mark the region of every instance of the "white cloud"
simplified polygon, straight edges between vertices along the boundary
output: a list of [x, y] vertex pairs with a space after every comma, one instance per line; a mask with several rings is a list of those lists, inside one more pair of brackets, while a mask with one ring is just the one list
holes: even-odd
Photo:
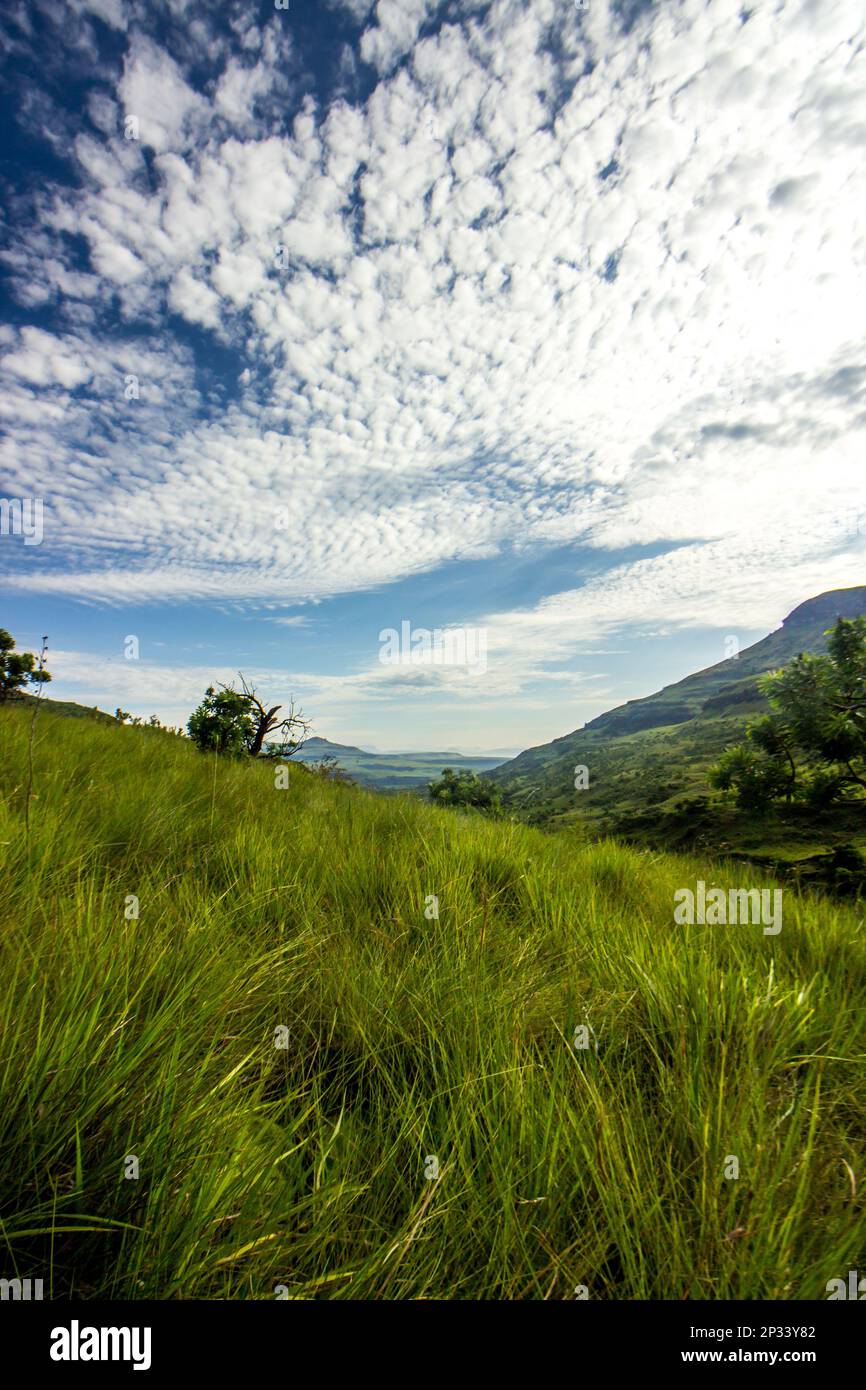
[[259, 63], [253, 67], [245, 66], [232, 58], [218, 82], [214, 99], [218, 110], [236, 126], [241, 127], [254, 124], [253, 109], [257, 98], [269, 91], [274, 75], [267, 64]]
[[[117, 294], [122, 314], [164, 329], [166, 309], [211, 332], [236, 355], [240, 395], [230, 406], [206, 404], [183, 357], [115, 337], [109, 351], [82, 317], [67, 336], [9, 341], [0, 410], [13, 431], [5, 454], [14, 477], [44, 478], [71, 547], [45, 539], [50, 563], [25, 586], [109, 601], [231, 597], [291, 601], [390, 583], [454, 560], [493, 556], [502, 545], [679, 546], [519, 613], [489, 616], [493, 654], [503, 654], [498, 690], [543, 676], [546, 664], [625, 621], [765, 626], [807, 593], [859, 580], [863, 548], [840, 544], [839, 519], [862, 494], [863, 365], [862, 292], [866, 181], [860, 150], [866, 119], [862, 14], [846, 0], [825, 0], [820, 9], [758, 7], [743, 24], [738, 0], [693, 1], [648, 12], [629, 35], [602, 3], [577, 15], [552, 0], [465, 7], [464, 19], [418, 41], [431, 4], [379, 0], [359, 43], [381, 78], [363, 107], [303, 105], [289, 132], [267, 116], [290, 38], [263, 29], [257, 65], [225, 64], [209, 105], [166, 51], [134, 31], [115, 96], [156, 156], [146, 178], [139, 145], [123, 140], [110, 102], [89, 106], [103, 136], [77, 142], [82, 187], [52, 192], [30, 242], [5, 257], [29, 303], [76, 295], [81, 311]], [[87, 239], [91, 271], [64, 261], [66, 235]], [[137, 415], [121, 393], [125, 372], [141, 380]], [[91, 380], [97, 414], [69, 394]]]
[[220, 303], [219, 296], [203, 281], [196, 279], [187, 269], [180, 269], [173, 282], [169, 294], [170, 307], [194, 323], [199, 323], [206, 327], [217, 328], [220, 320], [219, 307]]
[[428, 13], [436, 8], [435, 0], [378, 0], [375, 9], [375, 25], [366, 30], [361, 41], [360, 50], [362, 58], [384, 72], [391, 68], [397, 59], [405, 55], [412, 47], [422, 24]]
[[140, 137], [143, 143], [160, 152], [183, 147], [190, 133], [190, 126], [204, 119], [206, 106], [202, 98], [185, 80], [177, 65], [166, 52], [140, 33], [134, 33], [118, 90], [127, 117], [135, 116], [140, 124]]
[[145, 272], [145, 265], [127, 248], [117, 243], [105, 240], [95, 244], [92, 250], [92, 260], [94, 268], [103, 277], [120, 285], [127, 285], [140, 278]]
[[125, 30], [127, 26], [127, 17], [125, 13], [123, 0], [65, 0], [76, 14], [89, 14], [97, 17], [116, 30]]
[[76, 355], [74, 344], [62, 342], [49, 333], [26, 326], [20, 332], [20, 345], [16, 350], [5, 355], [0, 361], [5, 370], [34, 385], [42, 387], [54, 384], [66, 388], [78, 386], [91, 378], [91, 370]]
[[369, 15], [375, 0], [324, 0], [327, 7], [333, 9], [342, 9], [348, 12], [356, 22], [361, 23]]

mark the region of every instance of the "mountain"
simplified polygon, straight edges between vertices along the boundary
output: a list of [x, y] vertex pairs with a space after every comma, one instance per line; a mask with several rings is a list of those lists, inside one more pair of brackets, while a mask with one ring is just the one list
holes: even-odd
[[841, 617], [851, 618], [866, 613], [866, 586], [825, 593], [798, 606], [783, 622], [780, 628], [738, 655], [685, 678], [653, 695], [632, 701], [598, 717], [584, 726], [584, 731], [593, 730], [614, 737], [656, 727], [681, 723], [702, 714], [711, 714], [757, 700], [763, 705], [757, 690], [757, 677], [785, 664], [802, 651], [818, 652], [826, 648], [825, 632]]
[[305, 761], [317, 761], [326, 757], [333, 757], [338, 758], [342, 756], [363, 757], [371, 756], [367, 751], [353, 745], [346, 745], [333, 742], [323, 737], [314, 736], [307, 739], [301, 750], [293, 756], [296, 760]]
[[384, 792], [413, 791], [425, 787], [427, 782], [438, 777], [446, 765], [458, 770], [489, 773], [505, 760], [504, 756], [464, 755], [453, 752], [412, 751], [404, 753], [374, 753], [355, 746], [339, 744], [318, 736], [311, 737], [293, 757], [294, 761], [310, 764], [333, 758], [341, 770], [362, 786]]
[[[758, 689], [758, 678], [802, 653], [826, 650], [826, 632], [839, 616], [850, 618], [866, 614], [866, 586], [824, 593], [796, 607], [779, 628], [736, 656], [697, 672], [649, 696], [633, 700], [595, 718], [579, 730], [526, 751], [488, 774], [502, 789], [506, 806], [530, 824], [582, 827], [592, 834], [604, 833], [660, 847], [694, 847], [762, 857], [778, 866], [779, 857], [796, 860], [836, 844], [866, 844], [863, 812], [838, 809], [821, 820], [800, 808], [780, 817], [763, 816], [760, 822], [726, 807], [708, 808], [707, 770], [726, 747], [742, 738], [747, 721], [768, 708]], [[590, 785], [584, 790], [575, 790], [575, 768], [586, 766]]]

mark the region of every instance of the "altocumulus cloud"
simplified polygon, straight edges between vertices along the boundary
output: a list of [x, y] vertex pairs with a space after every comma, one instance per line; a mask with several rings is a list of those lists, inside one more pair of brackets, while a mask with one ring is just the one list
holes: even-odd
[[[553, 594], [526, 610], [488, 614], [491, 661], [509, 662], [508, 689], [624, 622], [726, 623], [733, 600], [745, 626], [766, 626], [808, 592], [862, 580], [863, 538], [843, 518], [863, 511], [864, 348], [862, 301], [866, 214], [866, 50], [862, 6], [843, 0], [743, 7], [741, 0], [693, 0], [625, 10], [604, 0], [496, 0], [492, 3], [332, 0], [311, 21], [267, 6], [73, 0], [7, 11], [7, 87], [38, 48], [45, 86], [22, 106], [21, 122], [51, 150], [50, 172], [15, 188], [3, 257], [18, 309], [1, 337], [4, 493], [45, 497], [45, 542], [7, 586], [107, 601], [307, 600], [391, 583], [455, 560], [495, 556], [503, 546], [665, 547], [665, 553], [616, 566], [580, 590]], [[368, 693], [407, 674], [374, 669], [346, 679]], [[84, 96], [74, 109], [58, 95], [66, 76]], [[457, 689], [459, 675], [434, 671], [428, 681]]]

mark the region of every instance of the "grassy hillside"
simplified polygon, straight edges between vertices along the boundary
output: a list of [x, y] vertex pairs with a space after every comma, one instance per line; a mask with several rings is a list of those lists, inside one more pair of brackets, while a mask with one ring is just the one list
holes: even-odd
[[[3, 980], [0, 1205], [3, 1274], [45, 1278], [52, 1297], [272, 1298], [279, 1284], [294, 1298], [572, 1298], [579, 1284], [595, 1299], [824, 1298], [826, 1281], [857, 1267], [866, 1250], [864, 932], [853, 910], [786, 896], [782, 933], [766, 937], [759, 926], [674, 927], [673, 892], [699, 878], [745, 887], [692, 862], [491, 823], [330, 783], [294, 767], [282, 792], [267, 765], [219, 763], [160, 733], [38, 715], [30, 841], [23, 832], [27, 711], [0, 711], [0, 840], [5, 862], [0, 959]], [[571, 1046], [576, 1026], [589, 1025], [598, 1049]], [[438, 895], [439, 920], [425, 920], [425, 897]], [[724, 1178], [728, 1155], [739, 1157], [740, 1179]], [[139, 898], [139, 919], [124, 918], [129, 895]], [[135, 1154], [140, 1177], [125, 1178]]]
[[24, 692], [17, 692], [12, 703], [32, 710], [32, 706], [38, 701], [41, 708], [45, 709], [56, 715], [67, 717], [92, 719], [105, 724], [112, 725], [116, 723], [114, 716], [101, 710], [97, 706], [89, 707], [73, 702], [56, 700], [43, 694], [37, 696]]
[[[711, 814], [701, 800], [710, 797], [706, 772], [726, 748], [742, 739], [748, 721], [768, 708], [756, 685], [760, 676], [787, 663], [802, 651], [822, 652], [826, 647], [825, 633], [838, 616], [852, 617], [866, 613], [866, 586], [824, 594], [795, 608], [779, 629], [733, 658], [694, 674], [654, 694], [605, 713], [582, 728], [551, 743], [527, 750], [488, 775], [502, 788], [507, 807], [528, 823], [560, 828], [575, 825], [594, 834], [612, 834], [654, 847], [728, 853], [785, 864], [806, 861], [839, 845], [850, 844], [866, 849], [866, 817], [862, 810], [838, 809], [820, 816], [804, 810], [748, 816], [722, 806], [717, 797]], [[588, 769], [589, 788], [575, 789], [575, 766]]]

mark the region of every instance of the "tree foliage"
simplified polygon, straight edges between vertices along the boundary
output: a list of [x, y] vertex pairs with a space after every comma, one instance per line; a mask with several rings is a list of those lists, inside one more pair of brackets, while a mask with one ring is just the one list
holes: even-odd
[[301, 747], [309, 732], [311, 724], [291, 700], [288, 715], [278, 718], [282, 705], [266, 708], [259, 698], [254, 687], [239, 674], [240, 689], [224, 684], [208, 687], [204, 699], [189, 719], [187, 729], [190, 737], [202, 751], [212, 751], [234, 757], [257, 757], [268, 750], [265, 740], [269, 733], [277, 732], [281, 735], [280, 756], [289, 757]]
[[38, 686], [52, 680], [51, 674], [40, 664], [40, 658], [29, 652], [21, 653], [15, 651], [16, 642], [8, 631], [0, 628], [0, 702], [6, 701], [20, 694], [28, 684]]
[[861, 797], [866, 789], [866, 617], [839, 620], [829, 633], [827, 655], [801, 654], [781, 670], [767, 674], [759, 683], [771, 706], [771, 712], [748, 725], [745, 742], [726, 751], [710, 772], [710, 785], [732, 795], [743, 809], [758, 809], [776, 801], [802, 801], [821, 806], [850, 796]]
[[428, 783], [429, 795], [434, 802], [451, 806], [468, 807], [495, 813], [501, 811], [501, 794], [499, 788], [492, 783], [484, 782], [475, 772], [467, 770], [456, 771], [446, 767], [438, 780]]

